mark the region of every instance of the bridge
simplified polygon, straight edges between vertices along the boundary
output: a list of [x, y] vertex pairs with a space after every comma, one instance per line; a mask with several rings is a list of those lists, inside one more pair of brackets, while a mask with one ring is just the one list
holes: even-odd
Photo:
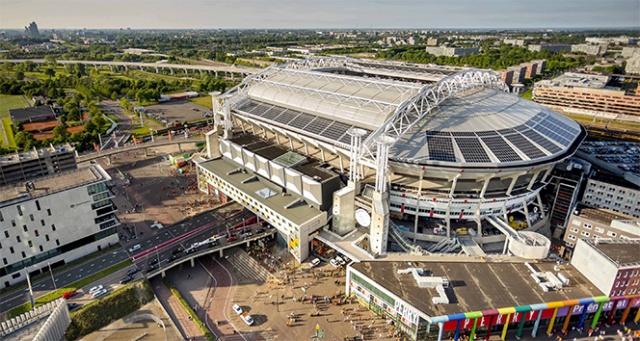
[[[57, 60], [56, 63], [61, 65], [72, 64], [82, 64], [92, 66], [96, 69], [104, 67], [108, 67], [111, 71], [123, 69], [125, 70], [134, 69], [151, 72], [159, 73], [160, 70], [169, 69], [172, 75], [177, 71], [181, 71], [188, 75], [189, 71], [202, 73], [214, 73], [217, 78], [220, 72], [225, 76], [233, 78], [237, 75], [244, 77], [258, 73], [263, 69], [232, 65], [226, 66], [199, 65], [181, 64], [159, 63], [135, 62], [107, 61], [75, 60]], [[26, 61], [30, 61], [36, 64], [46, 64], [51, 63], [44, 59], [6, 59], [1, 62], [18, 63], [22, 63]]]
[[[248, 248], [251, 242], [267, 237], [274, 236], [277, 232], [276, 228], [271, 227], [261, 233], [257, 233], [243, 240], [239, 239], [237, 241], [229, 242], [222, 240], [219, 245], [212, 247], [201, 246], [205, 248], [182, 256], [169, 262], [165, 260], [160, 260], [160, 252], [166, 255], [166, 251], [178, 245], [182, 246], [185, 250], [189, 247], [188, 243], [182, 244], [189, 238], [184, 238], [176, 242], [162, 247], [162, 250], [158, 249], [157, 254], [155, 249], [144, 256], [139, 258], [135, 258], [134, 264], [144, 272], [146, 269], [142, 266], [152, 259], [158, 259], [159, 268], [155, 269], [144, 274], [147, 279], [159, 275], [165, 276], [165, 271], [189, 261], [191, 267], [195, 267], [195, 259], [201, 256], [218, 253], [221, 258], [224, 254], [224, 250], [245, 244]], [[262, 227], [262, 224], [258, 223], [244, 227], [246, 229], [250, 229], [254, 234], [257, 229]]]
[[145, 142], [123, 147], [110, 149], [93, 153], [77, 156], [77, 163], [85, 162], [99, 158], [106, 157], [109, 164], [110, 164], [112, 155], [135, 150], [144, 149], [145, 156], [148, 156], [148, 148], [154, 148], [171, 145], [176, 145], [176, 143], [181, 150], [181, 144], [193, 144], [206, 141], [203, 137], [199, 137], [195, 138], [166, 140], [156, 140], [156, 142]]

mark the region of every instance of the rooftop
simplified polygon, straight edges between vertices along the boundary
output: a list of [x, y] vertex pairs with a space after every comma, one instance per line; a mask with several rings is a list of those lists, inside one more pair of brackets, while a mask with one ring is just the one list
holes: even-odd
[[551, 87], [586, 88], [601, 89], [605, 88], [611, 77], [606, 75], [594, 74], [587, 74], [566, 72], [562, 75], [551, 80], [543, 80], [536, 83], [536, 85]]
[[32, 117], [35, 117], [49, 115], [55, 115], [55, 114], [51, 106], [45, 105], [44, 106], [30, 107], [17, 109], [13, 109], [9, 110], [10, 116], [13, 121], [18, 121], [20, 122], [25, 121]]
[[[522, 263], [489, 263], [485, 262], [473, 263], [451, 262], [390, 262], [367, 261], [351, 264], [352, 268], [363, 274], [430, 317], [491, 309], [507, 308], [541, 303], [585, 298], [604, 295], [571, 265], [562, 265], [561, 272], [570, 280], [570, 285], [562, 290], [544, 292], [533, 279], [530, 270]], [[439, 296], [435, 289], [419, 288], [415, 279], [409, 274], [398, 275], [397, 270], [412, 268], [421, 268], [436, 277], [447, 277], [450, 283], [446, 291], [450, 304], [434, 304], [430, 298]], [[555, 263], [537, 263], [532, 265], [538, 272], [554, 271]]]
[[48, 155], [63, 153], [73, 152], [75, 150], [74, 147], [67, 143], [65, 144], [47, 147], [39, 149], [34, 149], [26, 152], [18, 153], [8, 154], [0, 156], [0, 164], [8, 164], [17, 163], [23, 161], [34, 159]]
[[[82, 168], [60, 173], [53, 175], [34, 179], [29, 181], [13, 184], [8, 186], [0, 187], [0, 206], [9, 205], [19, 201], [23, 201], [45, 196], [73, 188], [112, 179], [100, 165], [91, 165], [90, 167]], [[35, 189], [27, 190], [26, 183], [33, 183]]]
[[640, 265], [640, 238], [636, 239], [604, 239], [600, 238], [598, 239], [584, 239], [584, 241], [605, 256], [618, 267], [623, 267], [633, 265]]
[[[281, 194], [282, 191], [280, 187], [267, 181], [260, 181], [258, 176], [254, 181], [246, 181], [253, 176], [242, 172], [233, 172], [242, 167], [237, 164], [223, 158], [202, 162], [200, 166], [205, 169], [222, 178], [240, 191], [285, 217], [295, 224], [300, 225], [318, 217], [327, 214], [316, 208], [306, 204], [299, 204], [284, 208], [297, 201], [305, 200], [302, 197], [290, 192], [285, 196]], [[261, 194], [257, 193], [261, 190]]]
[[634, 218], [626, 215], [617, 213], [609, 210], [592, 207], [584, 205], [578, 205], [576, 209], [578, 213], [573, 215], [580, 217], [606, 225], [610, 226], [612, 221], [617, 220], [629, 220]]

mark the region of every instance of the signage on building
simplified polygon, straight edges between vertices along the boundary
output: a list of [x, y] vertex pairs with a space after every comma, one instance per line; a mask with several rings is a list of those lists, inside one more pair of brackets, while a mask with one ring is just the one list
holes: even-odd
[[396, 300], [394, 308], [397, 313], [400, 314], [402, 322], [407, 325], [418, 325], [419, 320], [419, 316], [415, 311]]

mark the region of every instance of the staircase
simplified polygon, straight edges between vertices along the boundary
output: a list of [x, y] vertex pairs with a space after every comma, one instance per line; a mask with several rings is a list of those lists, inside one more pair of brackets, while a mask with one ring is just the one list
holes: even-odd
[[424, 252], [420, 246], [414, 244], [409, 241], [395, 224], [391, 221], [389, 221], [389, 229], [390, 235], [401, 247], [405, 251], [414, 254], [423, 254]]
[[267, 282], [271, 276], [271, 273], [263, 266], [260, 263], [250, 256], [243, 250], [235, 249], [229, 256], [227, 259], [232, 265], [235, 271], [239, 272], [241, 274], [246, 278], [260, 282]]

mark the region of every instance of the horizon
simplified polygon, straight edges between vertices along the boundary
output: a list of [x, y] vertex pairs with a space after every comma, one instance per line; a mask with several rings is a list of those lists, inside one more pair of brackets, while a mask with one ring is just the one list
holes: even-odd
[[178, 3], [168, 0], [113, 0], [106, 2], [95, 0], [0, 0], [0, 22], [4, 30], [20, 29], [34, 21], [43, 29], [57, 29], [74, 30], [87, 28], [104, 30], [126, 28], [141, 30], [164, 29], [187, 30], [211, 30], [224, 29], [233, 30], [256, 29], [322, 30], [333, 29], [391, 29], [402, 30], [418, 27], [435, 30], [492, 30], [511, 29], [528, 30], [593, 28], [602, 29], [640, 28], [640, 0], [565, 0], [561, 2], [542, 0], [532, 3], [522, 0], [396, 0], [391, 2], [382, 0], [269, 0], [217, 0], [213, 2], [198, 0], [182, 0]]

